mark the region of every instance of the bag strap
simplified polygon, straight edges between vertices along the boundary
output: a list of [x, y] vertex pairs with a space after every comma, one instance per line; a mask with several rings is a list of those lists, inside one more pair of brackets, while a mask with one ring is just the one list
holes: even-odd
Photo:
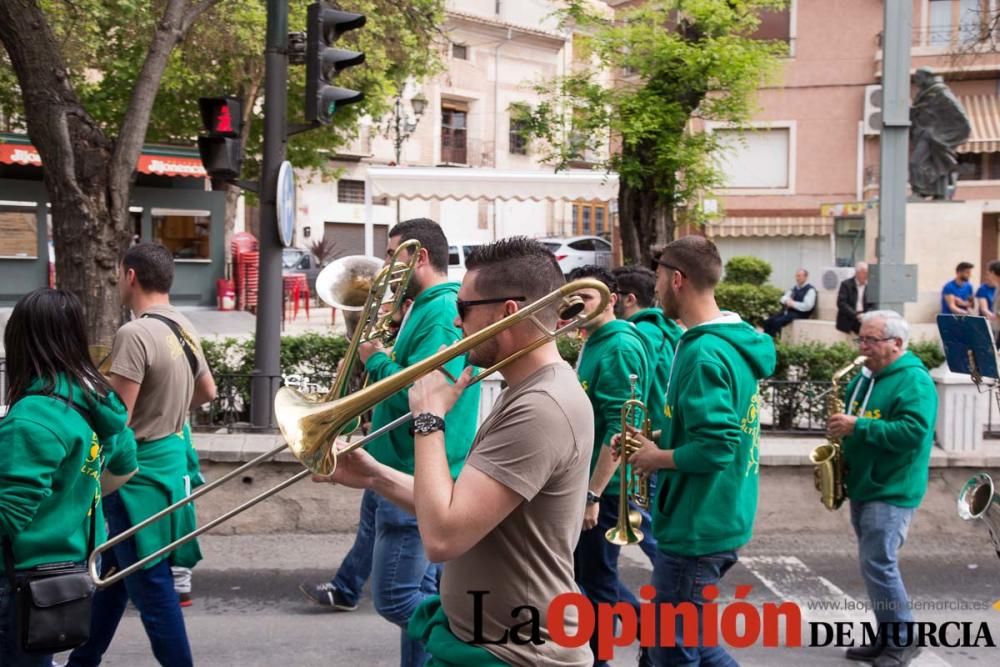
[[151, 318], [162, 322], [169, 327], [176, 337], [187, 358], [193, 377], [197, 378], [198, 360], [191, 344], [182, 331], [179, 325], [172, 319], [156, 313], [144, 313], [140, 318]]

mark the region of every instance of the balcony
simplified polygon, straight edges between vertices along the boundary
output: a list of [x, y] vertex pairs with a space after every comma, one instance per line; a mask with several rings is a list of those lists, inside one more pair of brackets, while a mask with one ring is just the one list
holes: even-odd
[[[933, 27], [919, 27], [912, 30], [910, 38], [911, 52], [911, 71], [926, 66], [939, 74], [962, 73], [964, 79], [995, 78], [1000, 69], [1000, 26], [968, 23], [957, 26]], [[877, 34], [876, 69], [876, 78], [881, 78], [883, 54], [884, 31]]]

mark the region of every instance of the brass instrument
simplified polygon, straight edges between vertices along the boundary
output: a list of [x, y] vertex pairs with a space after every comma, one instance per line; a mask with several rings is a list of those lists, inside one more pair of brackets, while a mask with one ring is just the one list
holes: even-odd
[[616, 526], [606, 531], [605, 536], [609, 542], [621, 546], [639, 543], [645, 538], [639, 527], [641, 523], [641, 514], [629, 510], [629, 500], [646, 510], [649, 506], [649, 477], [632, 472], [629, 468], [629, 461], [634, 449], [629, 446], [627, 435], [629, 427], [638, 428], [646, 438], [651, 438], [651, 423], [647, 415], [647, 408], [636, 392], [638, 376], [632, 373], [629, 377], [631, 385], [631, 398], [622, 404], [621, 413], [621, 434], [619, 442], [620, 459], [619, 470], [620, 481], [619, 510]]
[[979, 519], [986, 523], [996, 553], [1000, 558], [1000, 508], [1000, 495], [997, 491], [992, 479], [987, 473], [978, 473], [967, 481], [958, 497], [958, 513], [961, 519], [969, 521]]
[[[813, 449], [810, 455], [811, 462], [815, 465], [814, 472], [816, 489], [820, 492], [822, 504], [829, 510], [838, 510], [846, 498], [845, 475], [845, 466], [839, 438], [829, 437], [826, 443]], [[840, 381], [857, 368], [864, 364], [867, 358], [862, 355], [856, 358], [833, 374], [827, 413], [827, 417], [844, 412], [844, 405], [841, 395]]]
[[[518, 324], [530, 321], [541, 333], [538, 339], [476, 375], [473, 384], [556, 338], [585, 324], [603, 312], [610, 300], [610, 293], [603, 283], [594, 279], [580, 279], [567, 284], [512, 314], [417, 363], [350, 395], [320, 404], [292, 389], [282, 386], [275, 399], [275, 415], [286, 443], [261, 455], [214, 481], [201, 486], [190, 495], [142, 521], [96, 548], [88, 558], [88, 571], [99, 588], [110, 586], [177, 548], [293, 484], [313, 474], [330, 475], [335, 471], [338, 456], [362, 447], [386, 433], [408, 423], [413, 418], [409, 412], [338, 451], [335, 439], [352, 420], [399, 391], [404, 390], [425, 374], [438, 370], [451, 360], [468, 352], [494, 336]], [[102, 553], [130, 538], [139, 531], [279, 453], [287, 448], [307, 468], [131, 565], [103, 579], [99, 576], [98, 565]], [[573, 294], [584, 289], [597, 290], [601, 302], [589, 313], [584, 313], [584, 302]], [[560, 319], [567, 323], [550, 330], [535, 315], [548, 309], [558, 309]]]

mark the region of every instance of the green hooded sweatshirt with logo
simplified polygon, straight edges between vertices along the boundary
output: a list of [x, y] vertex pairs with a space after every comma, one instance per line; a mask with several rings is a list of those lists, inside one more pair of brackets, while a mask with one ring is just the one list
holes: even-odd
[[[633, 323], [615, 319], [605, 324], [589, 336], [580, 353], [577, 366], [578, 377], [592, 405], [595, 425], [595, 439], [590, 468], [591, 476], [596, 467], [602, 446], [609, 446], [612, 437], [621, 431], [621, 405], [632, 397], [630, 375], [637, 374], [636, 395], [642, 401], [648, 394], [649, 363], [643, 338]], [[620, 475], [617, 469], [605, 488], [604, 495], [618, 496], [620, 491]]]
[[776, 358], [772, 338], [757, 331], [730, 312], [721, 317], [684, 331], [676, 350], [664, 409], [665, 425], [659, 446], [674, 451], [675, 469], [661, 469], [652, 525], [661, 551], [684, 556], [699, 556], [738, 549], [750, 540], [757, 506], [759, 470], [759, 381], [773, 374]]
[[649, 413], [653, 431], [661, 430], [665, 424], [664, 409], [667, 387], [676, 345], [684, 331], [674, 321], [667, 319], [660, 308], [647, 308], [634, 313], [627, 321], [634, 323], [644, 341], [651, 370], [646, 403]]
[[[384, 379], [436, 353], [442, 345], [449, 346], [463, 337], [461, 330], [454, 325], [457, 314], [457, 295], [460, 285], [455, 282], [446, 282], [421, 291], [413, 301], [403, 326], [391, 351], [391, 355], [381, 352], [372, 355], [365, 364], [371, 383]], [[480, 388], [477, 384], [466, 389], [453, 408], [445, 416], [446, 428], [445, 433], [446, 451], [452, 478], [457, 477], [472, 445], [478, 423]], [[404, 425], [374, 440], [367, 449], [376, 460], [397, 470], [412, 475], [414, 471], [414, 440]], [[376, 405], [373, 411], [372, 430], [379, 428], [410, 411], [407, 390], [402, 390]], [[457, 378], [466, 367], [467, 355], [461, 355], [443, 366]]]
[[[106, 533], [101, 506], [100, 477], [105, 469], [116, 475], [125, 475], [137, 470], [135, 438], [127, 425], [127, 410], [115, 394], [102, 398], [60, 377], [51, 395], [26, 395], [15, 403], [0, 424], [0, 536], [11, 536], [16, 569], [26, 569], [47, 563], [86, 560], [92, 507], [96, 508], [95, 545], [105, 542]], [[44, 391], [44, 383], [37, 379], [28, 389], [28, 393]], [[90, 423], [75, 409], [67, 404], [67, 398], [90, 416]]]
[[927, 489], [929, 461], [933, 442], [937, 411], [937, 391], [929, 373], [919, 358], [907, 350], [899, 359], [873, 376], [866, 368], [848, 384], [845, 393], [845, 405], [849, 414], [858, 415], [853, 434], [844, 438], [842, 444], [846, 472], [845, 481], [848, 497], [854, 502], [880, 501], [901, 507], [914, 508], [919, 505]]

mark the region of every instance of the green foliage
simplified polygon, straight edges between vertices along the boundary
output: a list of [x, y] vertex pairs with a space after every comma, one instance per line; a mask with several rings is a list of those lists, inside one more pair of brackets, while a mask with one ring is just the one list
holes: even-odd
[[571, 72], [555, 81], [539, 82], [535, 89], [543, 99], [525, 118], [527, 133], [540, 140], [544, 159], [562, 170], [592, 151], [588, 159], [619, 174], [623, 187], [654, 193], [659, 204], [665, 207], [671, 220], [675, 208], [687, 206], [686, 222], [704, 222], [708, 216], [697, 207], [687, 205], [721, 184], [719, 167], [712, 154], [719, 148], [716, 134], [703, 131], [703, 121], [718, 121], [740, 128], [753, 116], [755, 90], [776, 74], [780, 57], [788, 52], [785, 42], [752, 39], [762, 11], [787, 7], [787, 0], [651, 0], [617, 13], [614, 20], [586, 0], [570, 0], [563, 14], [563, 26], [574, 31], [574, 64]]
[[924, 366], [931, 370], [941, 365], [945, 360], [945, 356], [943, 351], [939, 342], [935, 341], [920, 341], [918, 342], [911, 342], [908, 348], [912, 353], [920, 359]]
[[736, 284], [728, 282], [722, 282], [716, 288], [715, 293], [716, 301], [721, 309], [737, 313], [745, 321], [755, 326], [760, 326], [765, 319], [781, 309], [780, 299], [783, 292], [779, 288], [769, 285]]
[[735, 256], [725, 263], [723, 282], [756, 285], [764, 285], [772, 272], [772, 268], [766, 260], [751, 256]]
[[575, 367], [582, 345], [582, 340], [574, 335], [572, 336], [567, 335], [557, 338], [556, 342], [561, 357], [571, 365]]

